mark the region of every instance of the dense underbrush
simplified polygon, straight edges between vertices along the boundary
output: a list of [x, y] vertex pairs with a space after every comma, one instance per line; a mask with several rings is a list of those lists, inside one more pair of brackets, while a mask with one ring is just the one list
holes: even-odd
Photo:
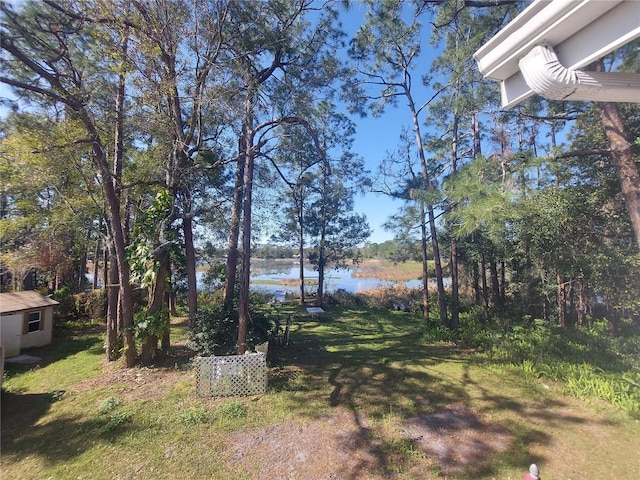
[[[210, 294], [206, 294], [206, 298], [201, 298], [197, 316], [195, 328], [190, 332], [188, 345], [199, 354], [204, 356], [217, 355], [229, 355], [237, 352], [238, 322], [238, 309], [234, 306], [227, 308], [223, 305], [221, 291]], [[250, 304], [250, 319], [248, 327], [247, 346], [250, 350], [263, 343], [276, 337], [280, 326], [278, 318], [273, 315], [269, 315], [262, 306], [268, 303], [268, 297], [262, 294], [253, 293]]]
[[543, 320], [536, 320], [532, 326], [516, 325], [508, 332], [494, 337], [491, 347], [484, 355], [495, 363], [520, 370], [526, 375], [564, 382], [569, 393], [578, 397], [599, 397], [625, 410], [633, 416], [640, 417], [640, 335], [613, 338], [608, 334], [606, 322], [595, 322], [588, 326], [575, 326], [563, 328], [550, 324]]

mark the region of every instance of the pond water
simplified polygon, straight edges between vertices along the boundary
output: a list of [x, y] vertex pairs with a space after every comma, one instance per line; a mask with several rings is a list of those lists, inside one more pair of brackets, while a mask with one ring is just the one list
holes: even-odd
[[[299, 270], [298, 265], [285, 264], [275, 264], [260, 264], [259, 268], [254, 268], [255, 272], [251, 277], [250, 284], [251, 289], [272, 292], [280, 291], [299, 292], [299, 286], [297, 282]], [[394, 282], [372, 277], [365, 277], [353, 276], [354, 270], [350, 269], [338, 270], [329, 268], [325, 273], [325, 292], [330, 292], [342, 289], [351, 293], [355, 293], [382, 287], [388, 287], [396, 285], [405, 285], [412, 288], [421, 286], [421, 280], [411, 280], [403, 282]], [[318, 271], [304, 269], [304, 273], [308, 292], [312, 293], [317, 290]], [[197, 278], [198, 289], [205, 289], [202, 280], [205, 272], [197, 271]], [[86, 276], [90, 284], [93, 279], [92, 273], [87, 273]], [[282, 281], [286, 281], [291, 285], [284, 285]], [[435, 285], [435, 278], [429, 281]], [[449, 279], [445, 279], [445, 285]]]
[[[299, 292], [299, 266], [290, 264], [286, 265], [279, 264], [267, 265], [261, 264], [258, 268], [253, 267], [254, 272], [250, 279], [250, 288], [257, 291], [275, 292], [280, 291]], [[330, 292], [342, 289], [351, 293], [355, 293], [376, 288], [394, 286], [394, 282], [372, 277], [358, 277], [351, 275], [355, 272], [350, 269], [327, 269], [325, 273], [325, 292]], [[308, 293], [317, 291], [318, 271], [304, 269], [304, 274]], [[404, 282], [396, 282], [411, 287], [420, 287], [422, 282], [417, 279]], [[201, 289], [200, 280], [203, 274], [198, 271], [198, 284]], [[283, 280], [290, 284], [283, 284]]]
[[[354, 293], [380, 287], [394, 286], [394, 282], [382, 280], [383, 279], [368, 277], [353, 277], [353, 270], [340, 270], [330, 269], [325, 271], [325, 292], [335, 291], [341, 289]], [[296, 292], [299, 290], [299, 285], [283, 285], [279, 282], [283, 280], [297, 280], [299, 277], [299, 267], [292, 267], [287, 272], [271, 273], [263, 273], [251, 276], [252, 288], [259, 289], [266, 289], [267, 291], [282, 290], [286, 290]], [[306, 281], [313, 284], [306, 287], [314, 292], [317, 288], [318, 272], [314, 271], [305, 270], [304, 275]], [[420, 286], [421, 280], [411, 280], [403, 283], [410, 287]], [[267, 284], [262, 282], [275, 282]]]

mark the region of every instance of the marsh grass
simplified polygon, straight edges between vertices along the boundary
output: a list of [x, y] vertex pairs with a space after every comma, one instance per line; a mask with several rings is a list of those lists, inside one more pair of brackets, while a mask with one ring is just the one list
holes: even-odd
[[[402, 262], [393, 262], [389, 260], [380, 260], [366, 259], [357, 266], [352, 274], [355, 277], [373, 277], [391, 281], [407, 281], [421, 278], [423, 270], [421, 262], [410, 261]], [[428, 266], [429, 271], [433, 271], [434, 263], [431, 259]]]
[[[379, 475], [408, 480], [411, 466], [426, 454], [401, 435], [399, 425], [408, 418], [438, 412], [452, 404], [464, 404], [486, 422], [509, 431], [513, 437], [506, 451], [493, 454], [479, 466], [446, 478], [461, 480], [483, 478], [520, 478], [533, 459], [543, 466], [544, 479], [569, 479], [581, 471], [595, 478], [634, 479], [640, 430], [638, 423], [608, 403], [589, 403], [564, 395], [569, 383], [540, 376], [533, 362], [526, 373], [519, 368], [506, 368], [494, 359], [444, 341], [425, 343], [425, 325], [416, 315], [380, 309], [330, 307], [320, 322], [311, 318], [298, 306], [284, 305], [279, 315], [292, 315], [290, 346], [275, 346], [269, 350], [270, 382], [266, 395], [244, 398], [201, 399], [195, 395], [195, 375], [186, 363], [172, 363], [151, 369], [105, 370], [101, 338], [92, 333], [61, 339], [44, 351], [42, 364], [35, 367], [9, 367], [2, 391], [2, 478], [111, 479], [115, 478], [212, 479], [250, 479], [257, 478], [225, 459], [224, 453], [235, 431], [256, 429], [284, 422], [310, 421], [342, 411], [368, 420], [368, 438], [375, 440], [385, 465]], [[439, 466], [432, 462], [420, 479], [438, 479]], [[172, 325], [172, 336], [184, 339], [186, 325]], [[109, 373], [113, 379], [101, 381]], [[81, 387], [91, 380], [91, 388]]]

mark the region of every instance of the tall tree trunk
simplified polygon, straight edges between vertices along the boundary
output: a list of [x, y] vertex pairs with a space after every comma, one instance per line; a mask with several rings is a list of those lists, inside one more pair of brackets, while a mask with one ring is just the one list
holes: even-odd
[[300, 299], [299, 302], [300, 306], [305, 304], [305, 286], [304, 263], [304, 234], [303, 211], [301, 203], [301, 200], [296, 200], [298, 212], [299, 237], [298, 240], [299, 262]]
[[481, 271], [482, 289], [482, 293], [484, 313], [484, 318], [485, 322], [488, 321], [489, 315], [489, 297], [487, 276], [486, 261], [485, 255], [483, 253], [481, 260]]
[[[430, 202], [427, 205], [427, 212], [433, 253], [435, 266], [436, 280], [438, 292], [438, 301], [440, 321], [443, 326], [449, 326], [446, 304], [444, 288], [442, 267], [433, 206]], [[422, 139], [420, 125], [416, 108], [410, 92], [407, 88], [405, 92], [412, 115], [413, 127], [418, 154], [420, 159], [423, 188], [426, 193], [433, 188], [431, 184]]]
[[170, 262], [169, 266], [169, 270], [167, 274], [168, 282], [167, 303], [169, 311], [169, 315], [172, 317], [176, 317], [178, 316], [176, 300], [176, 296], [175, 285], [173, 284], [172, 273], [172, 267]]
[[451, 288], [452, 294], [450, 327], [456, 330], [459, 326], [459, 286], [458, 263], [458, 245], [456, 240], [452, 240], [450, 250], [451, 258], [450, 262], [451, 274]]
[[109, 241], [107, 246], [105, 246], [104, 269], [106, 276], [104, 283], [107, 305], [106, 345], [105, 345], [107, 360], [112, 361], [116, 360], [118, 355], [119, 347], [118, 334], [119, 336], [118, 321], [118, 302], [119, 304], [118, 292], [115, 287], [118, 281], [117, 263], [115, 256], [115, 251]]
[[435, 220], [435, 216], [433, 207], [430, 203], [427, 207], [428, 211], [430, 231], [431, 240], [435, 265], [436, 280], [438, 291], [438, 302], [440, 318], [440, 322], [444, 326], [450, 327], [448, 319], [444, 287], [442, 266], [436, 227]]
[[570, 325], [577, 323], [577, 321], [574, 321], [574, 317], [577, 313], [576, 302], [576, 281], [569, 279], [569, 288], [567, 296], [569, 305], [567, 309], [566, 318], [567, 324]]
[[[130, 267], [126, 257], [127, 235], [121, 215], [121, 178], [123, 170], [124, 150], [124, 136], [126, 71], [122, 70], [119, 75], [115, 106], [116, 125], [114, 135], [114, 153], [113, 174], [110, 182], [105, 175], [103, 186], [110, 216], [110, 223], [115, 249], [119, 285], [118, 316], [118, 323], [123, 327], [120, 331], [124, 339], [125, 363], [127, 367], [133, 367], [135, 363], [136, 353], [133, 331], [133, 307], [132, 288], [130, 284]], [[94, 162], [98, 164], [98, 169], [106, 173], [108, 166], [106, 154], [102, 148], [97, 129], [87, 112], [82, 108], [81, 116], [94, 141]], [[127, 53], [129, 30], [127, 26], [124, 31], [121, 40], [121, 50], [124, 57]]]
[[183, 224], [183, 230], [185, 245], [186, 266], [187, 274], [188, 301], [189, 325], [191, 329], [195, 328], [198, 303], [196, 264], [196, 258], [193, 237], [193, 217], [190, 209], [191, 201], [190, 197], [187, 202], [189, 209], [184, 212], [185, 213], [182, 220]]
[[239, 155], [236, 167], [234, 195], [231, 215], [227, 253], [225, 277], [224, 290], [224, 304], [227, 309], [231, 308], [235, 294], [235, 285], [239, 254], [238, 250], [240, 226], [242, 216], [242, 212], [244, 192], [244, 182], [246, 155], [245, 148], [243, 145], [246, 135], [244, 126], [239, 142]]
[[[248, 325], [250, 320], [249, 303], [249, 293], [251, 264], [251, 248], [252, 194], [255, 161], [253, 124], [254, 120], [254, 101], [255, 90], [248, 86], [244, 107], [244, 115], [240, 150], [243, 154], [244, 166], [242, 217], [242, 268], [239, 288], [238, 311], [239, 316], [238, 339], [238, 355], [244, 354], [247, 348]], [[246, 85], [251, 85], [251, 78]]]
[[421, 202], [420, 206], [421, 216], [421, 223], [420, 227], [421, 235], [421, 249], [422, 267], [423, 305], [423, 316], [425, 320], [429, 320], [429, 283], [428, 260], [427, 248], [428, 240], [427, 228], [425, 220], [426, 218], [426, 214], [424, 202]]
[[490, 267], [491, 281], [491, 295], [492, 303], [497, 306], [500, 306], [500, 290], [499, 279], [498, 275], [497, 262], [492, 258], [489, 263]]
[[586, 316], [587, 301], [586, 290], [586, 281], [583, 277], [578, 280], [578, 298], [577, 317], [577, 321], [578, 325], [582, 326], [585, 324]]
[[474, 301], [475, 305], [480, 305], [481, 301], [480, 275], [478, 262], [477, 260], [473, 262], [473, 279]]
[[326, 237], [327, 231], [326, 227], [327, 223], [326, 212], [323, 206], [322, 217], [322, 226], [320, 229], [320, 242], [318, 256], [318, 293], [316, 296], [316, 306], [321, 308], [324, 301], [324, 268], [327, 262], [326, 255], [327, 255], [326, 246]]
[[87, 241], [84, 248], [79, 267], [78, 276], [76, 286], [77, 286], [76, 291], [81, 293], [84, 289], [86, 281], [87, 266], [88, 258], [88, 250], [90, 242], [91, 233], [90, 230], [87, 234]]
[[325, 267], [324, 246], [321, 241], [321, 248], [320, 246], [321, 253], [319, 257], [318, 268], [318, 280], [317, 293], [315, 305], [319, 307], [323, 307], [324, 287], [324, 276]]
[[91, 117], [79, 101], [70, 103], [83, 123], [91, 140], [92, 150], [92, 159], [96, 169], [104, 180], [102, 184], [110, 220], [109, 224], [114, 245], [117, 266], [119, 287], [119, 299], [118, 322], [122, 327], [124, 341], [125, 365], [129, 368], [135, 366], [136, 351], [133, 333], [133, 311], [132, 288], [130, 282], [130, 266], [127, 259], [125, 237], [120, 209], [120, 200], [116, 190], [115, 181], [110, 181], [112, 175], [98, 130]]
[[[457, 239], [452, 234], [450, 246], [450, 259], [451, 281], [451, 314], [450, 325], [453, 330], [459, 328], [459, 287], [458, 264], [458, 248]], [[452, 174], [457, 173], [458, 153], [458, 135], [459, 117], [456, 112], [454, 115], [452, 129], [452, 144], [451, 167]], [[457, 207], [452, 206], [453, 210]]]
[[[120, 286], [119, 288], [118, 317], [118, 323], [123, 327], [120, 329], [123, 339], [123, 345], [125, 353], [125, 365], [128, 369], [135, 365], [136, 357], [136, 349], [133, 331], [133, 306], [132, 287], [129, 282], [130, 276], [129, 265], [127, 259], [118, 258], [118, 270]], [[118, 253], [117, 257], [121, 256]]]
[[[170, 257], [168, 251], [165, 247], [161, 247], [160, 251], [156, 255], [155, 259], [158, 265], [154, 280], [148, 291], [148, 302], [147, 317], [152, 318], [154, 322], [158, 322], [158, 326], [164, 335], [164, 330], [169, 328], [169, 324], [168, 311], [166, 307], [165, 296]], [[144, 339], [141, 352], [141, 359], [144, 364], [149, 365], [156, 356], [159, 338], [156, 329], [152, 334], [148, 334]]]
[[632, 155], [632, 144], [626, 139], [624, 125], [617, 106], [615, 103], [598, 102], [602, 122], [611, 147], [611, 158], [616, 170], [633, 229], [637, 245], [640, 249], [640, 173]]
[[99, 281], [99, 271], [100, 257], [104, 255], [101, 248], [101, 242], [100, 238], [96, 238], [96, 244], [94, 252], [93, 269], [93, 273], [92, 290], [97, 290]]
[[[327, 263], [327, 251], [326, 246], [327, 238], [327, 228], [329, 221], [329, 216], [328, 209], [329, 197], [334, 193], [329, 190], [329, 175], [331, 175], [331, 168], [325, 155], [323, 155], [322, 174], [322, 205], [320, 223], [320, 232], [318, 262], [318, 286], [315, 306], [322, 307], [324, 302], [324, 284], [325, 270]], [[322, 151], [326, 153], [327, 149], [326, 144], [322, 144]]]
[[[125, 359], [125, 365], [129, 368], [135, 366], [136, 351], [133, 333], [133, 309], [132, 288], [130, 282], [130, 267], [126, 254], [126, 247], [120, 211], [120, 203], [111, 182], [105, 181], [103, 185], [111, 219], [110, 223], [115, 249], [119, 288], [119, 309], [118, 322], [122, 327], [121, 331], [124, 339]], [[96, 130], [94, 133], [94, 156], [95, 162], [102, 170], [103, 178], [108, 178], [110, 172], [105, 168], [107, 164], [104, 154], [100, 146], [100, 141]]]
[[250, 317], [249, 308], [249, 295], [251, 252], [251, 230], [252, 208], [252, 193], [254, 166], [254, 157], [249, 151], [246, 155], [244, 190], [243, 215], [242, 262], [242, 272], [240, 281], [238, 306], [239, 314], [238, 345], [238, 355], [244, 354], [247, 348], [246, 342]]
[[132, 287], [130, 283], [130, 267], [126, 255], [126, 246], [123, 233], [119, 208], [119, 203], [115, 196], [114, 189], [109, 187], [110, 182], [105, 182], [103, 185], [108, 201], [111, 218], [110, 225], [112, 231], [111, 234], [113, 238], [115, 265], [111, 265], [111, 270], [117, 274], [117, 282], [111, 285], [118, 286], [117, 315], [118, 333], [122, 336], [125, 355], [125, 366], [128, 368], [135, 366], [136, 352], [135, 343], [133, 333], [133, 306]]
[[557, 302], [558, 322], [561, 327], [566, 327], [566, 285], [564, 277], [561, 273], [557, 273]]
[[[116, 265], [115, 255], [115, 251], [109, 251], [113, 250], [110, 246], [111, 241], [107, 237], [106, 241], [107, 243], [103, 249], [103, 259], [102, 282], [103, 288], [105, 288], [111, 283], [110, 278], [110, 273], [111, 267]], [[114, 279], [113, 284], [117, 284], [117, 271]], [[116, 310], [113, 311], [116, 312]]]
[[505, 304], [506, 300], [506, 270], [505, 261], [501, 259], [500, 267], [501, 265], [500, 272], [500, 305], [502, 306]]

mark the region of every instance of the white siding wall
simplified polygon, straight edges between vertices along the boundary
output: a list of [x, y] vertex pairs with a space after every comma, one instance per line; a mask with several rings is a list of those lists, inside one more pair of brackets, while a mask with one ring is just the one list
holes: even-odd
[[18, 313], [16, 314], [0, 316], [0, 343], [4, 346], [5, 352], [5, 358], [16, 356], [20, 354], [22, 330], [23, 330], [23, 313]]
[[[21, 349], [42, 346], [50, 344], [52, 340], [53, 320], [53, 306], [38, 309], [0, 316], [0, 343], [4, 346], [5, 352], [5, 358], [16, 356], [20, 354]], [[41, 321], [44, 321], [44, 329], [24, 334], [24, 328], [25, 316], [31, 311], [36, 311], [42, 309], [42, 316]]]

